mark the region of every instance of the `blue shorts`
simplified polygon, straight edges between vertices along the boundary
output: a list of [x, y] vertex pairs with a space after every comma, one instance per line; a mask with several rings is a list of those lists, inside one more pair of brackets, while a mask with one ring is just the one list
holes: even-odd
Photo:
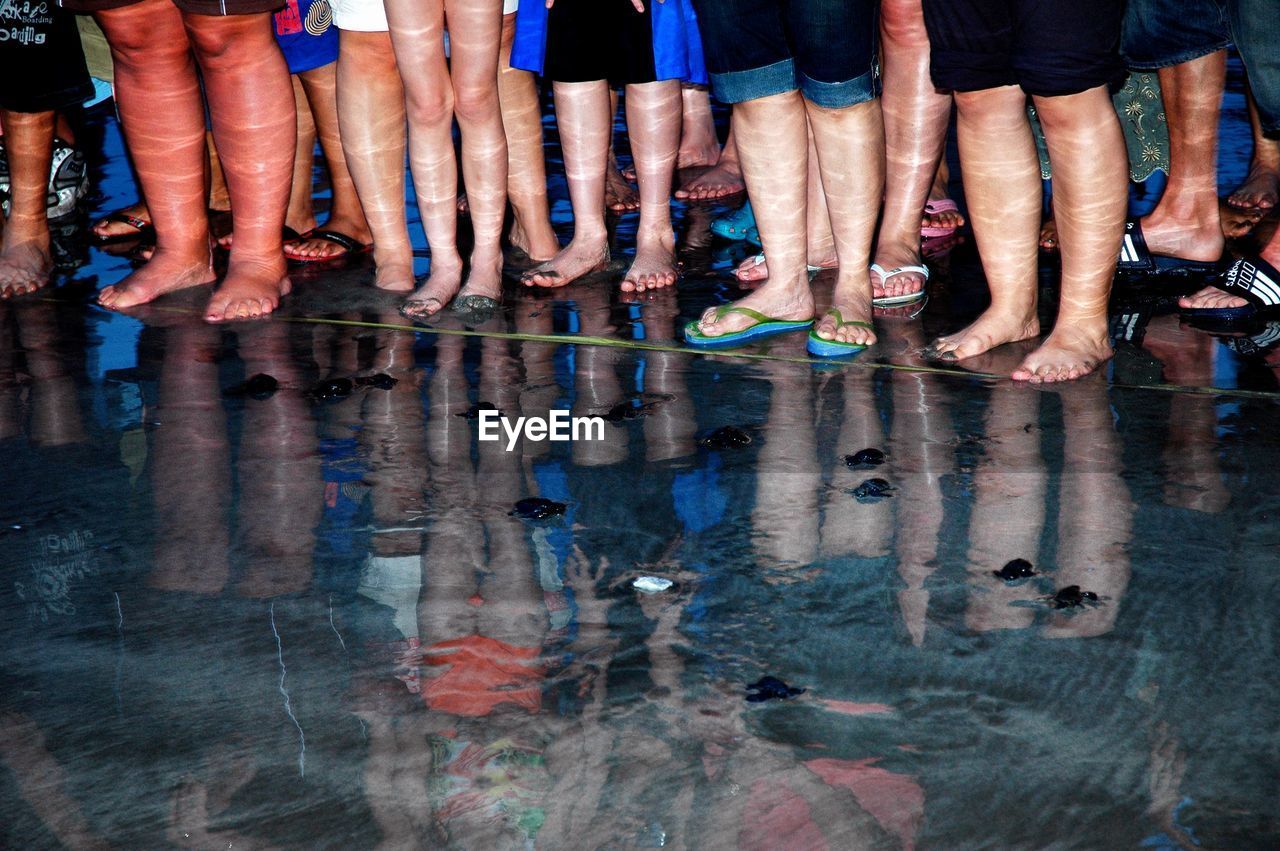
[[924, 15], [931, 46], [931, 78], [938, 89], [966, 92], [1016, 85], [1029, 94], [1044, 97], [1076, 94], [1105, 85], [1119, 84], [1126, 74], [1119, 52], [1123, 5], [1122, 0], [924, 0]]
[[1234, 43], [1246, 68], [1252, 93], [1257, 103], [1264, 131], [1269, 135], [1280, 133], [1280, 13], [1274, 0], [1129, 0], [1124, 21], [1123, 52], [1127, 63], [1135, 69], [1151, 70], [1174, 66], [1225, 49]]
[[717, 99], [727, 103], [736, 103], [797, 90], [818, 107], [840, 109], [869, 101], [878, 96], [877, 0], [693, 0], [702, 32], [710, 84]]
[[336, 61], [338, 54], [338, 30], [332, 24], [333, 14], [328, 0], [286, 0], [284, 7], [273, 16], [275, 35], [287, 62], [290, 74], [296, 74], [315, 69]]

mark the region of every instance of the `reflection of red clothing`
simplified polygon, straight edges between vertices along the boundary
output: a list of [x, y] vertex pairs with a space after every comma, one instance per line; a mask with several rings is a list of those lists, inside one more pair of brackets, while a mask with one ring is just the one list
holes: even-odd
[[[849, 790], [860, 806], [909, 851], [914, 847], [915, 834], [923, 818], [924, 792], [912, 777], [895, 773], [875, 766], [878, 757], [854, 761], [828, 758], [808, 760], [803, 764], [828, 785]], [[784, 847], [809, 851], [829, 848], [825, 836], [813, 819], [808, 802], [799, 794], [785, 785], [760, 778], [750, 788], [744, 825], [738, 837], [740, 847], [747, 849]]]
[[447, 670], [427, 680], [422, 689], [423, 698], [429, 708], [456, 715], [476, 717], [487, 715], [500, 704], [513, 703], [532, 713], [538, 712], [541, 706], [541, 691], [539, 683], [544, 672], [535, 662], [541, 651], [535, 647], [520, 647], [480, 635], [470, 635], [434, 644], [424, 651], [423, 660], [428, 666], [448, 666]]

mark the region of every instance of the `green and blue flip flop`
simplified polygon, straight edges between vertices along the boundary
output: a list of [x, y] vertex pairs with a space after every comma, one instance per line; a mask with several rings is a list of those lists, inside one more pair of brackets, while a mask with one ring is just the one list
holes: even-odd
[[[866, 349], [867, 345], [823, 339], [812, 329], [808, 333], [807, 350], [812, 355], [826, 358], [846, 356], [858, 353]], [[827, 309], [826, 314], [835, 318], [837, 330], [842, 327], [851, 326], [862, 327], [874, 331], [873, 324], [859, 320], [845, 321], [837, 308]]]
[[753, 324], [739, 331], [713, 336], [704, 335], [698, 329], [696, 322], [689, 322], [684, 329], [684, 338], [689, 345], [700, 348], [728, 348], [742, 345], [753, 340], [804, 329], [812, 326], [812, 320], [782, 320], [767, 316], [750, 308], [733, 305], [726, 305], [717, 309], [715, 318], [719, 319], [730, 313], [738, 313], [755, 320]]

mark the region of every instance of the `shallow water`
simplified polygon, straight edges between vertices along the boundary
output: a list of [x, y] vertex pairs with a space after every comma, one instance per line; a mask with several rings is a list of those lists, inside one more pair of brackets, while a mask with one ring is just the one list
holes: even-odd
[[[680, 847], [1173, 848], [1273, 848], [1280, 844], [1276, 605], [1280, 501], [1276, 354], [1240, 356], [1223, 340], [1180, 324], [1166, 291], [1117, 293], [1117, 327], [1143, 328], [1098, 378], [1042, 392], [994, 378], [1016, 351], [947, 371], [925, 367], [912, 352], [983, 307], [981, 274], [969, 245], [936, 260], [932, 299], [921, 318], [885, 318], [880, 345], [849, 365], [811, 364], [799, 335], [728, 355], [691, 355], [676, 344], [682, 322], [736, 291], [723, 274], [744, 249], [711, 242], [705, 229], [720, 207], [678, 209], [685, 275], [680, 291], [626, 300], [603, 282], [540, 294], [510, 289], [503, 314], [475, 327], [448, 316], [414, 333], [363, 268], [304, 276], [277, 320], [219, 328], [197, 321], [201, 293], [177, 296], [131, 318], [85, 306], [93, 289], [121, 278], [128, 263], [96, 251], [53, 292], [0, 306], [0, 417], [3, 692], [0, 726], [0, 847]], [[476, 409], [494, 406], [508, 415], [605, 414], [622, 402], [642, 409], [589, 442], [479, 443]], [[98, 211], [132, 200], [114, 123], [102, 121], [108, 156], [95, 166]], [[1237, 93], [1227, 100], [1223, 177], [1243, 174], [1248, 141]], [[322, 402], [307, 394], [317, 381], [379, 373], [397, 382]], [[565, 516], [536, 522], [510, 515], [514, 502], [534, 495], [566, 503]], [[748, 703], [746, 687], [769, 675], [805, 692], [788, 699]], [[1041, 598], [1073, 584], [1099, 595], [1098, 603], [1058, 611]], [[281, 387], [264, 400], [224, 392], [257, 373], [274, 376]], [[746, 447], [709, 449], [699, 439], [728, 424], [752, 436]], [[1037, 576], [1009, 585], [992, 575], [1014, 557], [1032, 561]], [[842, 459], [866, 447], [884, 451], [885, 465], [854, 471]], [[891, 483], [887, 498], [860, 501], [849, 492], [870, 477]], [[637, 576], [667, 577], [674, 586], [649, 596], [631, 588]], [[632, 215], [618, 222], [618, 246], [630, 246]], [[568, 204], [554, 185], [563, 234]]]

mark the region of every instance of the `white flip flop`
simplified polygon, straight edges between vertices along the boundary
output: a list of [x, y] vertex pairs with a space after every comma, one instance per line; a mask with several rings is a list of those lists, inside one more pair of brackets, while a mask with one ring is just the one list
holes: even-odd
[[913, 303], [924, 298], [926, 294], [926, 289], [930, 274], [928, 268], [923, 265], [908, 265], [887, 270], [878, 264], [872, 263], [869, 269], [881, 276], [882, 286], [892, 278], [900, 274], [915, 273], [923, 275], [926, 285], [916, 292], [903, 294], [898, 296], [887, 296], [873, 299], [873, 307], [889, 307]]

